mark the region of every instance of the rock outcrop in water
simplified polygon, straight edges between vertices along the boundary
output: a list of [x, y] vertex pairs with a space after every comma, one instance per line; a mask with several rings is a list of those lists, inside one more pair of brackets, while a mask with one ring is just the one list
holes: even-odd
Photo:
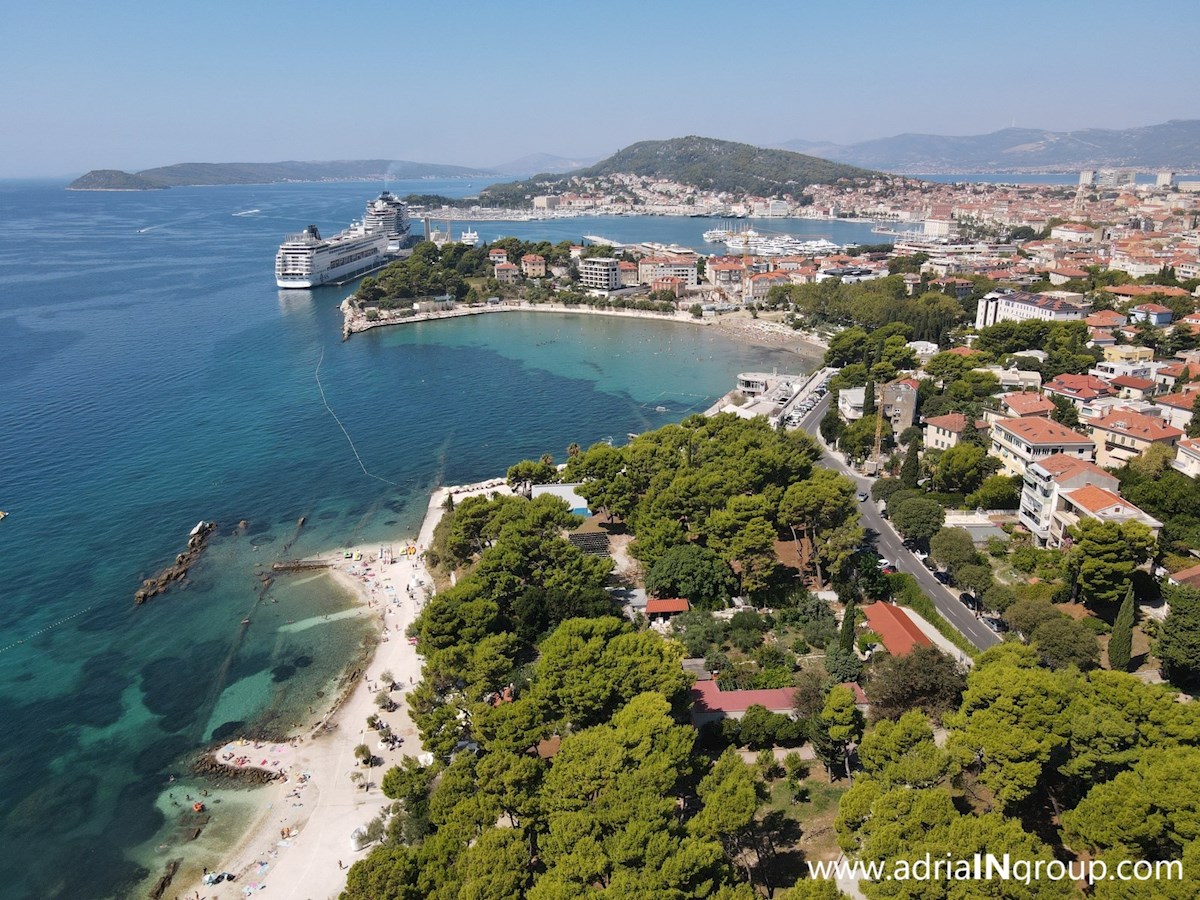
[[218, 528], [217, 523], [200, 521], [190, 534], [186, 550], [178, 555], [173, 564], [166, 567], [151, 578], [145, 580], [134, 596], [135, 603], [139, 605], [164, 592], [173, 584], [185, 578], [189, 569], [198, 559], [203, 552], [211, 535]]

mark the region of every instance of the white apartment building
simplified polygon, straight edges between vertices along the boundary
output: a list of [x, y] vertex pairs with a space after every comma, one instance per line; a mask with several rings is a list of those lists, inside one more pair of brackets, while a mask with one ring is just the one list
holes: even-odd
[[1079, 294], [1071, 292], [1061, 292], [1036, 294], [1020, 291], [1003, 292], [993, 291], [982, 298], [978, 304], [975, 328], [984, 328], [1002, 321], [1024, 321], [1032, 319], [1051, 321], [1081, 321], [1090, 313], [1091, 305]]
[[698, 282], [696, 263], [694, 259], [686, 257], [645, 257], [638, 262], [638, 279], [641, 284], [652, 284], [655, 280], [667, 277], [674, 277], [682, 279], [687, 286], [692, 287], [696, 286]]
[[581, 260], [580, 273], [581, 283], [588, 289], [607, 291], [617, 290], [620, 286], [620, 271], [617, 259], [604, 257], [593, 257]]
[[1192, 478], [1200, 477], [1200, 440], [1189, 438], [1185, 438], [1180, 440], [1176, 446], [1176, 457], [1172, 464], [1175, 469]]
[[1037, 461], [1056, 454], [1061, 454], [1089, 461], [1094, 458], [1095, 446], [1092, 440], [1048, 418], [1036, 417], [1026, 417], [1013, 419], [997, 419], [992, 424], [990, 434], [991, 443], [989, 453], [1001, 461], [1003, 474], [1011, 476], [1018, 475], [1023, 477], [1028, 466]]
[[1020, 504], [1019, 515], [1021, 524], [1030, 531], [1041, 545], [1047, 544], [1050, 536], [1052, 519], [1059, 502], [1059, 492], [1093, 485], [1112, 491], [1119, 490], [1119, 480], [1087, 460], [1059, 454], [1036, 461], [1026, 468]]

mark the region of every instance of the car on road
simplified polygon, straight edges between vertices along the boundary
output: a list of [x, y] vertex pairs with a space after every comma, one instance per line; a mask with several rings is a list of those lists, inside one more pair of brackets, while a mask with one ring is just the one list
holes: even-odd
[[885, 558], [880, 557], [877, 562], [878, 566], [882, 569], [887, 568], [894, 568], [894, 564], [889, 560]]
[[865, 491], [861, 491], [857, 493], [857, 498], [859, 502], [865, 502], [869, 499], [869, 495]]
[[895, 566], [889, 565], [883, 567], [881, 571], [886, 575], [894, 574], [898, 574], [898, 570]]
[[935, 579], [940, 583], [947, 586], [950, 582], [950, 577], [948, 572], [942, 571], [935, 571], [933, 574]]

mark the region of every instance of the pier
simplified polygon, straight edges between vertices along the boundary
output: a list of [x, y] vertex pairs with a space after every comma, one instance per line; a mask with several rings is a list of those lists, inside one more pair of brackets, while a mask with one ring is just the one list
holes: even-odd
[[287, 560], [276, 562], [272, 564], [272, 570], [277, 572], [313, 570], [329, 568], [334, 564], [332, 560], [316, 559], [297, 559], [295, 560]]

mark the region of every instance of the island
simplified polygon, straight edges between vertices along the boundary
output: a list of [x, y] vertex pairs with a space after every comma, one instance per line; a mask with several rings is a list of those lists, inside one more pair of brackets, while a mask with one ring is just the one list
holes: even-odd
[[71, 182], [66, 189], [73, 191], [141, 191], [166, 189], [166, 185], [138, 175], [118, 170], [108, 169], [90, 171]]

